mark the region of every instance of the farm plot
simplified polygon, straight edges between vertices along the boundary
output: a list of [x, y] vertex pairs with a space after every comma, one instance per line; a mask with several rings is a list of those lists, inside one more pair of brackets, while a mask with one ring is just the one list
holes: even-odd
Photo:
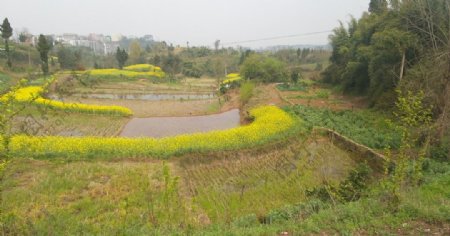
[[11, 235], [53, 234], [57, 235], [92, 234], [122, 235], [165, 234], [179, 230], [195, 223], [187, 213], [186, 203], [178, 193], [178, 178], [171, 175], [169, 170], [170, 166], [161, 162], [74, 162], [42, 161], [23, 159], [15, 159], [10, 164], [1, 185], [2, 191], [2, 199], [0, 205], [2, 232]]
[[324, 183], [337, 183], [346, 177], [349, 171], [355, 166], [355, 162], [348, 153], [336, 147], [325, 139], [311, 139], [307, 141], [297, 140], [287, 146], [279, 147], [270, 147], [271, 152], [262, 150], [256, 154], [243, 151], [239, 153], [223, 153], [216, 155], [221, 157], [208, 159], [207, 161], [201, 158], [196, 159], [191, 157], [181, 162], [181, 170], [187, 193], [192, 197], [194, 202], [205, 211], [211, 222], [230, 222], [237, 217], [253, 214], [260, 216], [267, 214], [271, 209], [281, 207], [287, 204], [293, 204], [306, 200], [305, 192]]

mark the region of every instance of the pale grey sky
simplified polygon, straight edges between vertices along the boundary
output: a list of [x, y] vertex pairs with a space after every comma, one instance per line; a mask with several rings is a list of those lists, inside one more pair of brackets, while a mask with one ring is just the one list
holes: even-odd
[[[1, 0], [0, 18], [8, 17], [14, 29], [26, 27], [32, 34], [43, 34], [76, 33], [86, 35], [90, 33], [100, 33], [109, 35], [118, 34], [141, 36], [147, 34], [153, 34], [157, 39], [184, 45], [189, 41], [191, 45], [199, 45], [212, 46], [215, 40], [219, 39], [223, 42], [230, 42], [299, 34], [330, 30], [337, 26], [339, 20], [348, 21], [350, 14], [358, 18], [368, 7], [369, 0], [113, 0]], [[324, 44], [328, 42], [328, 33], [323, 34], [241, 44], [245, 46], [257, 46], [299, 44]]]

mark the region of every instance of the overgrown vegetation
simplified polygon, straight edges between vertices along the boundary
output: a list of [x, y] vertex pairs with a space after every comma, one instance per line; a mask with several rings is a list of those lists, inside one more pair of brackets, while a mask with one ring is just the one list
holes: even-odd
[[250, 99], [253, 95], [254, 89], [255, 86], [253, 82], [249, 81], [245, 81], [247, 82], [242, 83], [240, 89], [240, 98], [241, 106], [245, 105]]
[[438, 140], [443, 137], [443, 133], [448, 131], [450, 112], [450, 101], [449, 97], [450, 85], [450, 40], [450, 3], [446, 0], [391, 1], [381, 0], [372, 0], [369, 13], [364, 14], [361, 19], [352, 19], [346, 28], [343, 24], [334, 30], [334, 34], [330, 37], [333, 50], [330, 60], [331, 64], [323, 74], [325, 81], [342, 87], [344, 92], [367, 95], [370, 99], [372, 106], [383, 108], [393, 108], [397, 96], [394, 90], [410, 91], [414, 93], [424, 92], [425, 103], [433, 109], [432, 114], [437, 123], [436, 136]]

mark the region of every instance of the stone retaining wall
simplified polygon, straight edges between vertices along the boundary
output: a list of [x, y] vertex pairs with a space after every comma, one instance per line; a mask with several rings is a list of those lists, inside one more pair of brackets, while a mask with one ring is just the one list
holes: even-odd
[[383, 155], [368, 147], [364, 145], [358, 143], [340, 134], [333, 130], [321, 127], [316, 127], [317, 130], [325, 132], [328, 137], [332, 143], [345, 150], [355, 154], [363, 160], [368, 160], [368, 164], [376, 171], [384, 171], [385, 165], [387, 158]]

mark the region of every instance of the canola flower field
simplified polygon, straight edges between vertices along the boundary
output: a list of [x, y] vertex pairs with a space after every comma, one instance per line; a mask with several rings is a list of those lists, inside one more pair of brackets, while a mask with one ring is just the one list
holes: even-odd
[[229, 83], [237, 82], [241, 80], [242, 80], [242, 78], [239, 73], [231, 73], [227, 75], [225, 80], [222, 83], [222, 85], [231, 84]]
[[113, 68], [107, 69], [95, 69], [87, 71], [91, 76], [103, 78], [115, 78], [119, 77], [134, 78], [156, 78], [160, 79], [166, 76], [165, 72], [162, 71], [160, 67], [149, 64], [138, 64], [134, 65], [131, 65], [123, 68], [123, 70]]
[[29, 102], [38, 105], [52, 108], [53, 109], [61, 110], [69, 112], [89, 113], [94, 114], [108, 114], [115, 115], [128, 116], [132, 115], [131, 110], [127, 108], [119, 106], [107, 106], [93, 105], [77, 103], [66, 103], [59, 101], [47, 99], [42, 97], [44, 91], [44, 87], [36, 86], [29, 86], [18, 89], [15, 93], [9, 93], [0, 98], [0, 100], [5, 100], [11, 97], [18, 102], [22, 102], [24, 103]]
[[122, 68], [125, 70], [140, 72], [151, 72], [149, 71], [158, 72], [162, 72], [162, 70], [160, 67], [149, 64], [134, 64], [136, 65], [132, 65]]
[[92, 137], [27, 136], [23, 135], [13, 136], [9, 147], [15, 157], [51, 158], [51, 157], [74, 158], [119, 158], [142, 157], [160, 157], [164, 158], [188, 153], [199, 152], [218, 151], [233, 150], [237, 149], [257, 146], [282, 137], [299, 130], [299, 121], [295, 119], [286, 112], [275, 106], [261, 106], [250, 111], [250, 115], [254, 117], [254, 122], [249, 125], [221, 131], [214, 131], [206, 133], [199, 133], [187, 135], [182, 135], [157, 139], [153, 138], [114, 138]]

